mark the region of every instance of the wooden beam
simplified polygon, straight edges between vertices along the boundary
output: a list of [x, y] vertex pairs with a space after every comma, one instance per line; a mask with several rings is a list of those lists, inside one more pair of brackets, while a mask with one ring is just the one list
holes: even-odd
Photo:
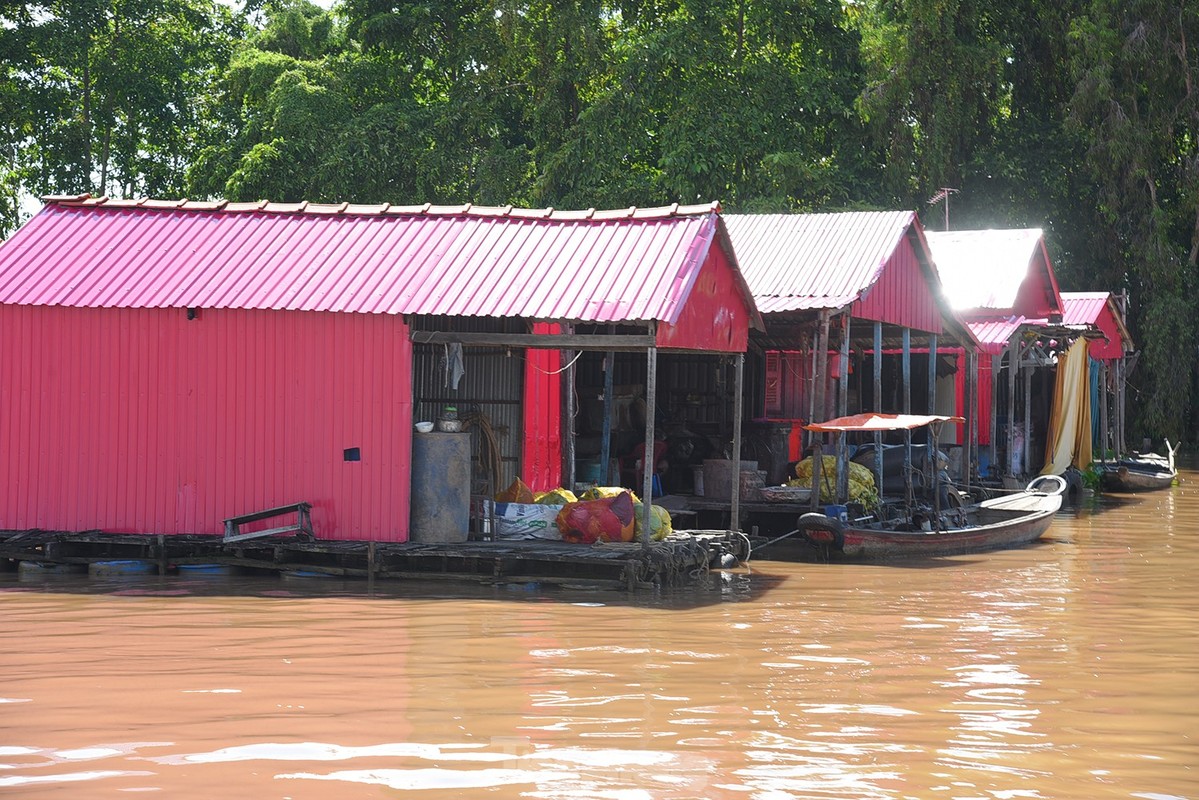
[[656, 345], [656, 337], [652, 335], [576, 334], [520, 334], [432, 331], [413, 330], [410, 334], [410, 340], [415, 344], [448, 344], [455, 343], [472, 347], [515, 347], [519, 348], [561, 350], [642, 352]]

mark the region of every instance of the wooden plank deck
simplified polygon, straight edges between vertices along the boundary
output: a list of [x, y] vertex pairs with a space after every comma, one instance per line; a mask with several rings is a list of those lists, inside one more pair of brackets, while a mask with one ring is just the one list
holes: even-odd
[[686, 585], [697, 581], [727, 556], [744, 559], [748, 542], [743, 536], [722, 531], [676, 532], [662, 542], [582, 545], [551, 541], [470, 541], [458, 543], [393, 543], [309, 540], [305, 537], [283, 537], [226, 542], [219, 536], [153, 536], [108, 534], [97, 532], [0, 531], [0, 558], [47, 563], [86, 564], [117, 559], [140, 559], [156, 562], [162, 575], [183, 564], [216, 564], [280, 572], [301, 570], [341, 576], [393, 580], [433, 578], [488, 583], [531, 582], [633, 590], [663, 585]]

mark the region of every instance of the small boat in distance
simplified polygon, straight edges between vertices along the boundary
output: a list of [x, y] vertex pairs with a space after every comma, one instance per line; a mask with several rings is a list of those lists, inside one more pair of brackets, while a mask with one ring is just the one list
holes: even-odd
[[1113, 464], [1101, 465], [1101, 485], [1104, 491], [1120, 493], [1150, 491], [1167, 488], [1178, 478], [1174, 460], [1176, 449], [1166, 440], [1167, 456], [1162, 456], [1154, 453], [1144, 454], [1135, 454], [1131, 457], [1118, 460]]
[[[1024, 490], [966, 505], [952, 503], [945, 507], [914, 502], [910, 496], [900, 505], [885, 503], [873, 513], [844, 520], [814, 511], [798, 517], [796, 530], [761, 547], [795, 534], [807, 545], [805, 557], [832, 560], [861, 560], [882, 561], [901, 558], [943, 556], [1022, 546], [1036, 541], [1048, 530], [1068, 485], [1061, 476], [1049, 475], [1036, 477]], [[830, 432], [855, 432], [911, 429], [929, 424], [934, 448], [941, 424], [962, 420], [956, 417], [882, 414], [860, 414], [806, 426], [807, 430]], [[933, 498], [941, 494], [934, 489]]]

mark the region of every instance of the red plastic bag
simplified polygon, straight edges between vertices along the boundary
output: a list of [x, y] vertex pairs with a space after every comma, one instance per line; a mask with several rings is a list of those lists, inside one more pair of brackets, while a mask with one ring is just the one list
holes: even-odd
[[590, 544], [600, 541], [611, 542], [630, 542], [634, 536], [634, 507], [631, 495], [626, 491], [615, 496], [566, 504], [555, 519], [564, 540], [577, 543]]

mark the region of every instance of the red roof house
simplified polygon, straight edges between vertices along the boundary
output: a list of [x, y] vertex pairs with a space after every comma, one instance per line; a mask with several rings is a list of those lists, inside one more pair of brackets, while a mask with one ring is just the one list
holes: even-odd
[[[221, 533], [223, 519], [289, 503], [310, 502], [317, 538], [404, 541], [408, 536], [414, 349], [412, 320], [522, 320], [527, 331], [537, 323], [610, 323], [641, 328], [660, 348], [742, 353], [757, 313], [734, 261], [716, 205], [583, 212], [505, 208], [115, 200], [85, 196], [48, 198], [42, 211], [0, 246], [0, 508], [0, 530], [32, 529], [150, 534]], [[550, 334], [537, 346], [554, 347]]]

